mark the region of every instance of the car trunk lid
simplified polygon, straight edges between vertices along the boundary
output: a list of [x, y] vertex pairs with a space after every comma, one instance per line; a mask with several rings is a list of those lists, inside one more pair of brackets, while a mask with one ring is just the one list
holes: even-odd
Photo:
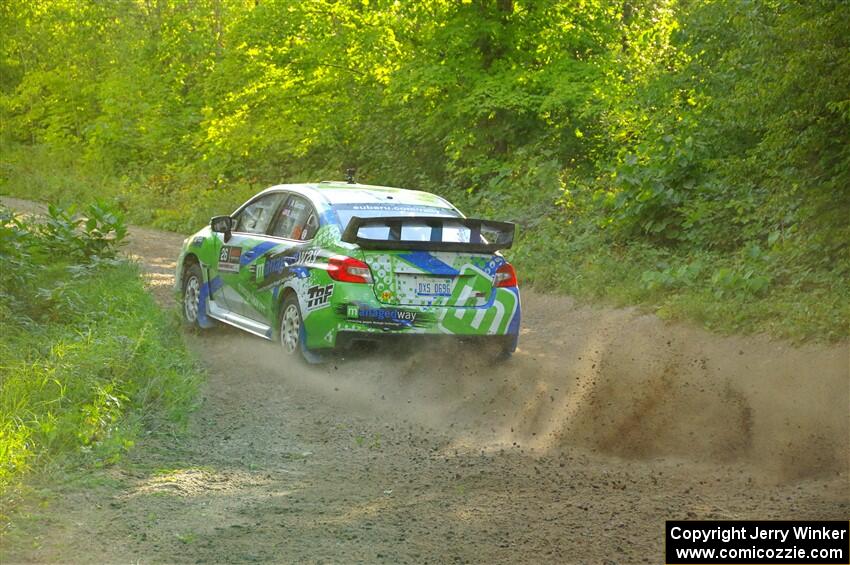
[[465, 307], [481, 306], [487, 303], [492, 290], [494, 267], [496, 260], [494, 255], [418, 251], [410, 252], [369, 250], [363, 252], [364, 261], [370, 266], [374, 281], [373, 287], [377, 298], [381, 303], [391, 305]]
[[382, 304], [416, 306], [473, 307], [485, 305], [491, 297], [495, 270], [503, 261], [495, 251], [511, 246], [515, 229], [513, 224], [472, 219], [443, 217], [396, 217], [362, 218], [355, 217], [350, 221], [342, 240], [360, 245], [364, 261], [368, 264], [373, 275], [375, 296]]

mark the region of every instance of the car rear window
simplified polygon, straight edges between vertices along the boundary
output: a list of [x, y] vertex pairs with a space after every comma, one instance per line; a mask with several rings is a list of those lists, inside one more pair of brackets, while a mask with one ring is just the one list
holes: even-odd
[[[410, 216], [422, 216], [461, 217], [454, 209], [432, 206], [380, 204], [346, 204], [333, 207], [339, 216], [341, 230], [344, 231], [352, 217], [370, 218], [377, 217]], [[403, 239], [422, 241], [429, 241], [431, 229], [425, 225], [421, 227], [413, 226], [407, 228]], [[361, 228], [360, 232], [361, 236], [371, 239], [389, 239], [389, 228], [385, 226], [370, 226]], [[418, 229], [422, 233], [413, 233]]]

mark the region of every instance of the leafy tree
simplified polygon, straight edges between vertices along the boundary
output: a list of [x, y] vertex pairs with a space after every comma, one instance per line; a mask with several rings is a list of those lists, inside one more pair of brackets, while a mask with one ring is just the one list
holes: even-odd
[[[13, 171], [38, 154], [48, 163], [63, 163], [86, 183], [59, 175], [44, 182], [50, 195], [76, 193], [91, 179], [141, 220], [174, 227], [270, 183], [338, 177], [354, 165], [363, 181], [420, 188], [446, 194], [471, 211], [514, 219], [533, 232], [539, 225], [555, 226], [561, 242], [590, 236], [601, 245], [632, 249], [638, 261], [658, 253], [715, 253], [724, 260], [747, 261], [774, 284], [821, 287], [830, 276], [850, 273], [850, 4], [842, 0], [597, 0], [541, 2], [526, 0], [397, 1], [383, 0], [243, 0], [141, 1], [11, 0], [0, 5], [0, 139]], [[647, 273], [690, 273], [689, 268], [662, 266]]]

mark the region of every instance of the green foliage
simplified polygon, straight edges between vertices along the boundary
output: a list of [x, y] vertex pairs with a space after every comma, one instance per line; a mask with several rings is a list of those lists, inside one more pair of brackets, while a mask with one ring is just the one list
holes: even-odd
[[[612, 294], [624, 293], [663, 307], [667, 293], [687, 288], [725, 302], [766, 301], [784, 288], [805, 302], [850, 276], [850, 32], [850, 3], [840, 0], [662, 0], [531, 2], [522, 0], [394, 1], [203, 0], [191, 3], [18, 0], [0, 7], [0, 191], [61, 202], [102, 197], [117, 203], [131, 221], [183, 231], [193, 231], [213, 214], [230, 210], [252, 192], [274, 183], [339, 177], [346, 167], [357, 166], [361, 181], [430, 190], [451, 198], [470, 212], [518, 221], [531, 237], [548, 235], [543, 224], [565, 222], [552, 246], [575, 253], [575, 238], [616, 249], [617, 261], [642, 265], [634, 280], [609, 280]], [[780, 311], [752, 328], [771, 329], [793, 323]], [[530, 256], [519, 265], [537, 279], [548, 268]], [[634, 284], [646, 288], [653, 298], [624, 290]], [[689, 257], [712, 257], [692, 272]], [[848, 335], [847, 324], [838, 324], [829, 335]], [[680, 258], [666, 265], [654, 263], [656, 256]]]
[[847, 291], [846, 279], [831, 272], [794, 270], [794, 277], [787, 277], [788, 266], [766, 252], [753, 248], [731, 256], [725, 253], [664, 248], [638, 242], [622, 244], [600, 238], [596, 225], [577, 223], [562, 217], [544, 219], [530, 231], [522, 232], [508, 258], [519, 266], [520, 284], [531, 284], [547, 291], [561, 291], [586, 300], [606, 302], [618, 306], [641, 304], [663, 318], [694, 320], [715, 331], [745, 333], [763, 332], [797, 341], [811, 339], [815, 336], [824, 340], [846, 339], [850, 317], [850, 295]]
[[126, 229], [119, 215], [100, 204], [86, 207], [86, 218], [78, 218], [65, 209], [51, 208], [48, 218], [37, 220], [16, 217], [6, 209], [0, 208], [0, 309], [4, 329], [0, 344], [0, 493], [29, 469], [83, 455], [98, 464], [109, 464], [132, 445], [136, 433], [165, 419], [180, 424], [193, 402], [198, 381], [197, 373], [182, 346], [176, 325], [158, 308], [143, 287], [137, 267], [114, 255]]
[[44, 253], [64, 257], [69, 260], [84, 263], [96, 263], [100, 260], [116, 258], [117, 247], [122, 244], [127, 232], [126, 227], [120, 214], [111, 212], [101, 201], [87, 206], [84, 217], [76, 217], [74, 208], [63, 209], [52, 204], [48, 206], [48, 213], [44, 223], [35, 224], [35, 243]]

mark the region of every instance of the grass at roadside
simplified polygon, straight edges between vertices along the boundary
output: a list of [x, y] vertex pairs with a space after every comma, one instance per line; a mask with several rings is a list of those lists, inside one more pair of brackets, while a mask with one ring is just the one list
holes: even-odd
[[567, 226], [553, 219], [545, 219], [524, 234], [509, 254], [523, 275], [537, 287], [550, 292], [563, 292], [587, 301], [601, 302], [616, 306], [638, 305], [664, 319], [693, 321], [719, 333], [762, 333], [799, 342], [809, 341], [834, 342], [850, 337], [850, 291], [844, 278], [835, 272], [803, 269], [789, 274], [762, 251], [753, 248], [741, 253], [684, 252], [637, 243], [626, 246], [611, 245], [596, 232]]
[[5, 265], [0, 276], [0, 316], [4, 330], [0, 336], [0, 498], [9, 501], [15, 487], [28, 471], [109, 464], [117, 460], [143, 431], [171, 429], [182, 425], [195, 402], [200, 375], [179, 334], [178, 322], [159, 308], [144, 287], [137, 265], [116, 257], [116, 245], [124, 234], [122, 221], [103, 207], [92, 206], [86, 211], [87, 223], [55, 209], [46, 221], [37, 223], [17, 218], [0, 208], [0, 260]]

